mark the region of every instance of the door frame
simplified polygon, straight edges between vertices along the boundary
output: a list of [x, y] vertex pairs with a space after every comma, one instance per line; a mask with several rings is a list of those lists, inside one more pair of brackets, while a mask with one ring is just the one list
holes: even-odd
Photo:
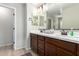
[[0, 3], [0, 6], [3, 7], [7, 8], [14, 9], [15, 16], [13, 17], [15, 17], [14, 20], [14, 27], [15, 29], [13, 35], [14, 39], [13, 37], [14, 41], [13, 48], [16, 49], [16, 45], [15, 47], [16, 43], [16, 31], [15, 33], [16, 29], [16, 23], [15, 25], [16, 21], [16, 8], [9, 5], [7, 5], [3, 3], [4, 4]]

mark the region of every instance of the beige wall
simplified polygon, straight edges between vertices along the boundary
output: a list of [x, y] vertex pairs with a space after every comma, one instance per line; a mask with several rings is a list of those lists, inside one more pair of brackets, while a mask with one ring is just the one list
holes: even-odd
[[79, 29], [79, 4], [74, 4], [70, 6], [70, 7], [63, 9], [62, 14], [63, 12], [63, 17], [62, 21], [63, 25], [62, 23], [62, 28], [67, 29], [73, 28], [78, 29]]

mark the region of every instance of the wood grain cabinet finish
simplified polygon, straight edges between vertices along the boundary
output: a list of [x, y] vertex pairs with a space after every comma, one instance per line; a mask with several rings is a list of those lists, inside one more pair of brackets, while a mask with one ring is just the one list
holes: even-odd
[[35, 34], [30, 34], [31, 39], [30, 43], [31, 41], [31, 46], [32, 52], [33, 50], [36, 54], [37, 52], [37, 35]]
[[45, 42], [45, 55], [48, 56], [56, 56], [56, 46], [53, 45], [49, 43]]
[[38, 48], [42, 49], [43, 51], [44, 49], [44, 41], [43, 41], [39, 39], [38, 42]]
[[79, 56], [79, 44], [77, 44], [77, 56]]
[[74, 56], [75, 54], [63, 49], [59, 48], [57, 48], [56, 55], [59, 56]]
[[40, 48], [38, 48], [38, 55], [40, 56], [44, 56], [45, 54], [44, 55], [44, 50]]
[[45, 50], [44, 46], [45, 42], [44, 41], [44, 36], [42, 36], [38, 35], [38, 55], [43, 56], [44, 56], [44, 48]]
[[74, 43], [69, 42], [56, 39], [52, 38], [45, 38], [49, 40], [45, 40], [49, 43], [55, 45], [58, 47], [60, 47], [69, 51], [73, 53], [76, 53], [76, 44]]
[[64, 41], [52, 38], [45, 37], [45, 55], [48, 55], [46, 54], [51, 55], [51, 54], [54, 55], [62, 55], [60, 56], [65, 55], [67, 56], [76, 55], [76, 44], [69, 42]]
[[60, 47], [71, 52], [75, 54], [76, 52], [76, 44], [74, 43], [69, 42], [65, 41], [58, 40], [58, 42], [57, 42], [59, 47]]
[[30, 34], [31, 38], [31, 49], [36, 53], [41, 56], [45, 56], [43, 55], [48, 56], [72, 56], [75, 55], [73, 56], [78, 55], [79, 57], [79, 44], [74, 43], [66, 41], [53, 38], [51, 38], [39, 35], [33, 34], [32, 33]]

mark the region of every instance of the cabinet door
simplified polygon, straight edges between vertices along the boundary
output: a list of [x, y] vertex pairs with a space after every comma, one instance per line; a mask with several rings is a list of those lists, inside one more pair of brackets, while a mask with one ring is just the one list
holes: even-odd
[[76, 44], [74, 43], [69, 42], [57, 39], [51, 38], [46, 38], [46, 42], [48, 42], [49, 43], [57, 46], [67, 50], [75, 54], [76, 54]]
[[38, 55], [40, 56], [44, 56], [44, 50], [40, 48], [38, 48]]
[[79, 56], [79, 44], [77, 44], [77, 56]]
[[37, 35], [33, 34], [30, 34], [31, 38], [31, 48], [36, 54], [37, 52]]
[[38, 48], [42, 48], [40, 49], [44, 50], [44, 41], [40, 40], [38, 40]]
[[56, 55], [59, 56], [76, 56], [74, 54], [70, 52], [60, 48], [57, 48]]
[[45, 43], [45, 55], [48, 56], [56, 56], [56, 46], [53, 45], [46, 42]]
[[38, 40], [38, 55], [43, 56], [44, 56], [44, 41], [40, 40]]
[[37, 52], [38, 50], [38, 55], [43, 56], [44, 56], [44, 45], [45, 47], [44, 42], [44, 37], [39, 35], [38, 36], [38, 48]]

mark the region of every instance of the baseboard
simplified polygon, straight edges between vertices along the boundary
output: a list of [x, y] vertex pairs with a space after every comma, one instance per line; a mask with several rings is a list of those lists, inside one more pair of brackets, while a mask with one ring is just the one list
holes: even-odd
[[0, 44], [0, 47], [6, 46], [13, 45], [13, 43], [9, 43], [5, 44]]
[[32, 48], [25, 48], [26, 50], [30, 50]]
[[22, 45], [21, 47], [14, 47], [14, 50], [25, 49]]

